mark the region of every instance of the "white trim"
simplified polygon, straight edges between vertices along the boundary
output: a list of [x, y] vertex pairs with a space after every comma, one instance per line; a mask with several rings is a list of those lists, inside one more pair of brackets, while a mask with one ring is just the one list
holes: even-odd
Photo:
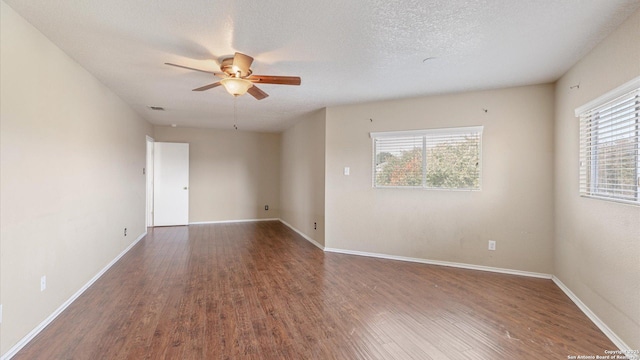
[[482, 133], [484, 126], [480, 125], [481, 126], [457, 127], [440, 128], [417, 130], [391, 131], [383, 132], [370, 132], [370, 136], [372, 139], [379, 138], [389, 137], [412, 136], [420, 136], [438, 134], [444, 133], [449, 134], [457, 134], [462, 133], [477, 132]]
[[281, 220], [278, 218], [265, 218], [261, 219], [250, 219], [228, 220], [211, 221], [193, 222], [189, 222], [188, 225], [193, 225], [212, 224], [216, 224], [237, 223], [251, 222], [272, 221], [276, 221]]
[[[622, 351], [629, 350], [633, 350], [621, 339], [589, 308], [558, 278], [554, 275], [551, 280], [568, 296], [589, 319]], [[638, 355], [628, 355], [628, 359], [640, 359]], [[614, 348], [609, 350], [615, 350]]]
[[553, 275], [544, 273], [531, 272], [519, 270], [499, 268], [479, 265], [451, 262], [401, 256], [390, 255], [384, 254], [334, 248], [331, 248], [323, 246], [311, 238], [282, 219], [278, 219], [279, 221], [322, 250], [327, 252], [378, 258], [427, 264], [432, 265], [444, 266], [467, 269], [515, 275], [538, 278], [548, 279], [552, 279]]
[[317, 247], [322, 250], [325, 251], [325, 250], [324, 246], [320, 244], [310, 237], [290, 224], [285, 221], [281, 219], [278, 219], [281, 223], [288, 227], [292, 230]]
[[329, 252], [345, 254], [378, 258], [418, 263], [467, 269], [514, 275], [547, 279], [552, 279], [552, 275], [543, 273], [532, 272], [510, 269], [492, 267], [462, 263], [443, 261], [425, 259], [391, 255], [358, 251], [332, 248], [325, 248], [324, 251]]
[[34, 338], [59, 315], [80, 296], [107, 271], [142, 239], [147, 235], [147, 230], [142, 234], [99, 272], [74, 294], [59, 307], [50, 315], [30, 332], [20, 340], [4, 354], [0, 356], [0, 360], [9, 360], [14, 356], [26, 345]]
[[154, 186], [153, 180], [154, 158], [154, 139], [148, 135], [146, 135], [145, 146], [145, 227], [153, 227], [153, 220]]
[[575, 109], [575, 116], [578, 117], [583, 113], [608, 102], [636, 89], [640, 88], [640, 76], [638, 76], [624, 84], [613, 89], [602, 95]]

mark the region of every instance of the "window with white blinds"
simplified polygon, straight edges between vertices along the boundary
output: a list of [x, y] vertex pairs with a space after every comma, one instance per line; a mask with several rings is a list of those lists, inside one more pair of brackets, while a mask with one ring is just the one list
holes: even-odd
[[639, 145], [640, 125], [640, 81], [635, 81], [609, 93], [606, 97], [600, 98], [575, 111], [580, 118], [580, 192], [581, 196], [605, 199], [640, 205], [639, 191], [640, 179], [640, 149]]
[[472, 127], [437, 129], [417, 131], [405, 131], [370, 133], [373, 140], [373, 186], [378, 188], [389, 187], [399, 187], [440, 189], [479, 190], [481, 177], [481, 148], [482, 126]]

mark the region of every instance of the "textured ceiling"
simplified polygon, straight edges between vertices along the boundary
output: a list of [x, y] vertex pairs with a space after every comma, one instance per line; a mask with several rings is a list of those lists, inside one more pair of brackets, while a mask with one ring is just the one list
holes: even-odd
[[[248, 95], [237, 98], [237, 123], [241, 130], [280, 131], [290, 126], [296, 117], [323, 107], [379, 100], [553, 82], [640, 6], [640, 0], [547, 0], [531, 1], [497, 0], [323, 0], [229, 0], [225, 1], [211, 0], [4, 0], [15, 10], [124, 100], [143, 117], [154, 124], [219, 128], [234, 128], [234, 99], [220, 87], [202, 93], [190, 90], [217, 81], [212, 75], [166, 66], [165, 61], [215, 71], [219, 71], [218, 58], [240, 51], [254, 57], [253, 69], [256, 74], [301, 76], [302, 86], [260, 85], [270, 96], [260, 102]], [[151, 111], [147, 106], [163, 106], [166, 112]]]

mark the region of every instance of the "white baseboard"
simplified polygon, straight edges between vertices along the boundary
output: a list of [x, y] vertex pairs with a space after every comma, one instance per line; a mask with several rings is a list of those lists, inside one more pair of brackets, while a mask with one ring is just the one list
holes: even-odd
[[324, 251], [329, 252], [362, 256], [410, 262], [421, 263], [426, 264], [451, 267], [474, 270], [484, 271], [523, 276], [547, 279], [551, 279], [552, 275], [548, 274], [509, 269], [500, 268], [477, 265], [461, 263], [442, 261], [419, 258], [408, 257], [366, 252], [331, 248], [325, 248]]
[[550, 274], [532, 272], [517, 270], [500, 268], [469, 264], [432, 260], [417, 258], [390, 255], [384, 254], [332, 248], [328, 248], [320, 244], [308, 236], [304, 233], [282, 219], [277, 219], [282, 223], [325, 252], [329, 252], [386, 259], [419, 263], [460, 268], [467, 269], [485, 271], [508, 274], [547, 279], [552, 279], [552, 275]]
[[9, 360], [16, 354], [35, 337], [59, 315], [81, 295], [107, 271], [123, 256], [129, 251], [143, 238], [147, 235], [146, 229], [145, 232], [139, 236], [136, 240], [125, 249], [115, 258], [91, 279], [81, 288], [67, 300], [50, 315], [35, 328], [19, 341], [4, 354], [0, 356], [0, 360]]
[[193, 222], [189, 222], [189, 225], [193, 225], [212, 224], [218, 224], [237, 223], [250, 222], [271, 221], [278, 221], [281, 219], [277, 218], [265, 218], [261, 219], [251, 219], [231, 220], [211, 221]]
[[[627, 358], [631, 360], [640, 359], [640, 358], [636, 353], [635, 356], [631, 353], [632, 349], [621, 339], [591, 310], [558, 278], [554, 275], [552, 278], [553, 282], [570, 298], [579, 308], [623, 353], [627, 351]], [[606, 349], [609, 350], [616, 350], [614, 349]]]
[[324, 251], [325, 250], [324, 246], [320, 244], [313, 239], [308, 236], [304, 233], [285, 221], [281, 219], [277, 219], [292, 230], [297, 233], [305, 239], [320, 249]]

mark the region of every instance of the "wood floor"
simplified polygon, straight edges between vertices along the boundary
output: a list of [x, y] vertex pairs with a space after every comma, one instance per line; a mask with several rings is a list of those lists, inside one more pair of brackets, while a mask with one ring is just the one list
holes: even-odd
[[616, 348], [552, 281], [548, 280], [323, 252], [279, 222], [260, 222], [155, 228], [17, 355], [13, 359], [465, 359], [566, 359], [571, 355], [601, 355]]

